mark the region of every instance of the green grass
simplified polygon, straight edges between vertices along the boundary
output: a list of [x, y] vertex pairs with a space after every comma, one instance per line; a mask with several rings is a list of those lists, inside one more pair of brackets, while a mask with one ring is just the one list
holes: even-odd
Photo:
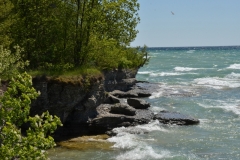
[[103, 76], [102, 72], [98, 69], [94, 68], [80, 67], [81, 68], [77, 68], [69, 70], [64, 72], [62, 71], [44, 70], [40, 70], [28, 71], [28, 72], [33, 78], [36, 77], [46, 76], [48, 80], [57, 82], [62, 83], [66, 83], [70, 84], [84, 86], [86, 89], [86, 85], [89, 83], [94, 83], [103, 78]]
[[100, 70], [95, 68], [79, 67], [81, 68], [75, 68], [67, 71], [51, 70], [34, 70], [28, 71], [29, 74], [34, 77], [39, 76], [57, 77], [78, 77], [82, 76], [83, 77], [88, 76], [92, 77], [91, 76], [95, 77], [96, 76], [101, 76], [102, 74]]

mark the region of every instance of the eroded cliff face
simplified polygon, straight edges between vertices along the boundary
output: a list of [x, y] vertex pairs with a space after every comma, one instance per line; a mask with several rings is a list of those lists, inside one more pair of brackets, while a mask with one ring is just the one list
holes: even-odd
[[[137, 69], [133, 70], [128, 69], [124, 70], [105, 71], [102, 76], [91, 78], [76, 79], [71, 81], [63, 81], [51, 78], [51, 79], [44, 77], [39, 77], [33, 78], [33, 85], [36, 90], [41, 92], [41, 95], [32, 103], [31, 108], [31, 115], [40, 114], [43, 112], [49, 110], [50, 114], [57, 115], [61, 120], [65, 127], [69, 127], [67, 132], [76, 132], [77, 135], [77, 128], [81, 128], [87, 123], [89, 119], [95, 118], [97, 115], [96, 107], [105, 101], [108, 92], [115, 90], [120, 90], [125, 91], [131, 88], [136, 82], [135, 77], [137, 73]], [[66, 132], [61, 129], [57, 132]]]

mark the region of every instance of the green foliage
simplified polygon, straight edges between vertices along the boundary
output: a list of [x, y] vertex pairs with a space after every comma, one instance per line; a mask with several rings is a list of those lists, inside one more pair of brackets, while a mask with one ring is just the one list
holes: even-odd
[[[35, 69], [59, 71], [66, 71], [76, 67], [87, 66], [92, 66], [99, 68], [116, 68], [120, 66], [133, 66], [135, 59], [128, 59], [132, 56], [122, 57], [131, 53], [125, 49], [135, 38], [138, 31], [135, 29], [140, 20], [137, 13], [139, 6], [136, 0], [78, 0], [74, 1], [70, 0], [40, 0], [36, 1], [18, 0], [4, 0], [0, 5], [0, 9], [4, 7], [2, 14], [0, 12], [0, 18], [1, 24], [0, 29], [3, 41], [3, 45], [8, 46], [10, 42], [10, 47], [18, 45], [24, 48], [22, 54], [25, 61], [30, 61], [29, 69]], [[111, 59], [113, 62], [109, 63]]]
[[[55, 145], [54, 140], [50, 135], [52, 133], [56, 130], [57, 126], [62, 124], [59, 118], [55, 116], [54, 117], [47, 112], [43, 113], [41, 116], [29, 117], [30, 108], [31, 100], [36, 98], [39, 94], [32, 86], [31, 76], [26, 73], [18, 74], [12, 78], [9, 84], [8, 89], [0, 99], [0, 155], [0, 159], [47, 159], [46, 155], [45, 150], [54, 146]], [[20, 128], [22, 124], [27, 122], [30, 123], [30, 127], [26, 132], [25, 136], [22, 135]]]
[[143, 48], [137, 47], [139, 48], [133, 48], [116, 45], [114, 44], [118, 43], [112, 39], [113, 40], [108, 40], [102, 41], [103, 43], [99, 45], [97, 43], [94, 45], [94, 49], [89, 55], [89, 61], [92, 65], [101, 69], [102, 70], [106, 70], [104, 69], [110, 70], [114, 68], [138, 68], [142, 66], [149, 61], [148, 53], [146, 50], [147, 47], [145, 45]]
[[8, 79], [20, 69], [20, 70], [24, 69], [24, 67], [28, 65], [28, 61], [25, 62], [22, 60], [21, 53], [23, 51], [19, 46], [15, 46], [14, 49], [15, 49], [15, 53], [13, 53], [9, 50], [3, 48], [3, 46], [0, 46], [0, 81], [1, 79], [1, 78]]
[[10, 32], [10, 28], [13, 24], [15, 20], [15, 16], [12, 12], [13, 7], [14, 7], [10, 0], [0, 0], [0, 45], [4, 45], [4, 47], [8, 47], [11, 43], [12, 41]]

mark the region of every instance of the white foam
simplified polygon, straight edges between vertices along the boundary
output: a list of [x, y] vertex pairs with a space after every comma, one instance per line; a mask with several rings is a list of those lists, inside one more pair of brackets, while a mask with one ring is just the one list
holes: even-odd
[[168, 85], [164, 83], [158, 87], [160, 88], [155, 92], [153, 92], [151, 96], [150, 95], [149, 99], [153, 99], [161, 97], [176, 96], [184, 96], [188, 95], [195, 96], [199, 94], [196, 92], [196, 88], [195, 88], [191, 86], [189, 86], [189, 83], [182, 83], [179, 85]]
[[159, 73], [150, 73], [150, 76], [156, 77], [157, 76], [173, 76], [182, 75], [182, 73], [178, 73], [168, 72], [163, 72]]
[[159, 92], [153, 92], [151, 96], [150, 95], [149, 99], [153, 99], [158, 98], [163, 96], [163, 92], [161, 91], [157, 91]]
[[200, 120], [200, 124], [209, 123], [210, 123], [210, 120], [208, 119], [198, 119]]
[[228, 67], [226, 68], [231, 69], [240, 69], [240, 64], [233, 64]]
[[[138, 134], [142, 134], [148, 132], [154, 131], [169, 132], [168, 130], [163, 128], [160, 124], [158, 120], [154, 120], [156, 121], [151, 121], [150, 123], [142, 125], [140, 125], [132, 127], [123, 127], [115, 128], [114, 127], [113, 132], [117, 133], [117, 135], [112, 137], [108, 139], [109, 142], [113, 142], [114, 143], [113, 148], [126, 149], [131, 149], [136, 148], [136, 147], [145, 145], [145, 141], [147, 140], [141, 138]], [[134, 134], [135, 133], [137, 134]]]
[[153, 120], [155, 121], [151, 121], [151, 122], [147, 124], [141, 125], [136, 126], [136, 128], [145, 130], [151, 132], [152, 131], [156, 131], [169, 132], [169, 130], [167, 130], [160, 126], [160, 124], [158, 120]]
[[196, 51], [194, 50], [191, 50], [187, 51], [187, 53], [194, 53]]
[[234, 114], [240, 115], [240, 100], [229, 100], [228, 102], [219, 100], [217, 101], [214, 102], [216, 103], [209, 105], [210, 104], [206, 104], [198, 103], [199, 106], [206, 108], [220, 108], [226, 111], [236, 113]]
[[197, 86], [201, 86], [208, 87], [216, 89], [231, 88], [236, 88], [240, 87], [240, 82], [233, 79], [226, 78], [212, 77], [209, 77], [205, 78], [199, 78], [195, 79], [193, 83], [197, 85]]
[[147, 71], [139, 71], [138, 74], [149, 74], [153, 72]]
[[118, 133], [117, 136], [114, 136], [108, 139], [109, 142], [113, 142], [114, 143], [113, 148], [125, 149], [129, 149], [134, 148], [139, 145], [140, 140], [139, 142], [137, 139], [137, 135], [132, 134], [124, 132], [120, 133]]
[[165, 109], [157, 106], [152, 106], [150, 107], [151, 111], [153, 111], [155, 113], [159, 113], [161, 111]]
[[240, 74], [232, 72], [232, 73], [227, 75], [226, 78], [236, 79], [240, 79]]
[[138, 134], [143, 134], [147, 132], [155, 131], [170, 132], [162, 127], [161, 126], [158, 120], [154, 120], [152, 121], [147, 124], [139, 125], [132, 127], [123, 127], [115, 128], [114, 127], [113, 132], [117, 133], [118, 137], [121, 137], [126, 135], [127, 134], [137, 133]]
[[170, 152], [166, 151], [162, 151], [159, 153], [156, 152], [152, 147], [148, 146], [144, 147], [138, 147], [132, 150], [126, 152], [116, 157], [117, 160], [136, 160], [153, 159], [160, 159], [172, 157], [170, 155]]
[[177, 71], [183, 72], [187, 71], [191, 71], [203, 69], [205, 68], [196, 68], [182, 67], [175, 67], [174, 70]]

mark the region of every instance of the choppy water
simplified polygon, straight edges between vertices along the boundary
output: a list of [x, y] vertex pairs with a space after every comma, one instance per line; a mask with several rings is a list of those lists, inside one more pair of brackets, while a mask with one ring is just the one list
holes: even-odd
[[[154, 92], [152, 96], [146, 99], [151, 103], [151, 110], [157, 112], [163, 109], [173, 111], [178, 111], [185, 114], [189, 114], [201, 120], [199, 125], [189, 126], [164, 125], [155, 120], [149, 124], [138, 126], [131, 128], [117, 128], [118, 135], [107, 140], [111, 142], [115, 142], [111, 150], [104, 150], [96, 149], [80, 151], [78, 150], [69, 150], [62, 148], [58, 148], [50, 152], [50, 159], [101, 159], [132, 160], [136, 159], [145, 160], [149, 159], [182, 160], [216, 160], [221, 159], [232, 160], [236, 160], [240, 159], [240, 47], [212, 47], [190, 48], [149, 48], [151, 59], [149, 64], [140, 69], [137, 76], [137, 80], [144, 80], [156, 83], [157, 88], [157, 92]], [[141, 134], [137, 135], [128, 133], [128, 130], [149, 131], [148, 134]]]

